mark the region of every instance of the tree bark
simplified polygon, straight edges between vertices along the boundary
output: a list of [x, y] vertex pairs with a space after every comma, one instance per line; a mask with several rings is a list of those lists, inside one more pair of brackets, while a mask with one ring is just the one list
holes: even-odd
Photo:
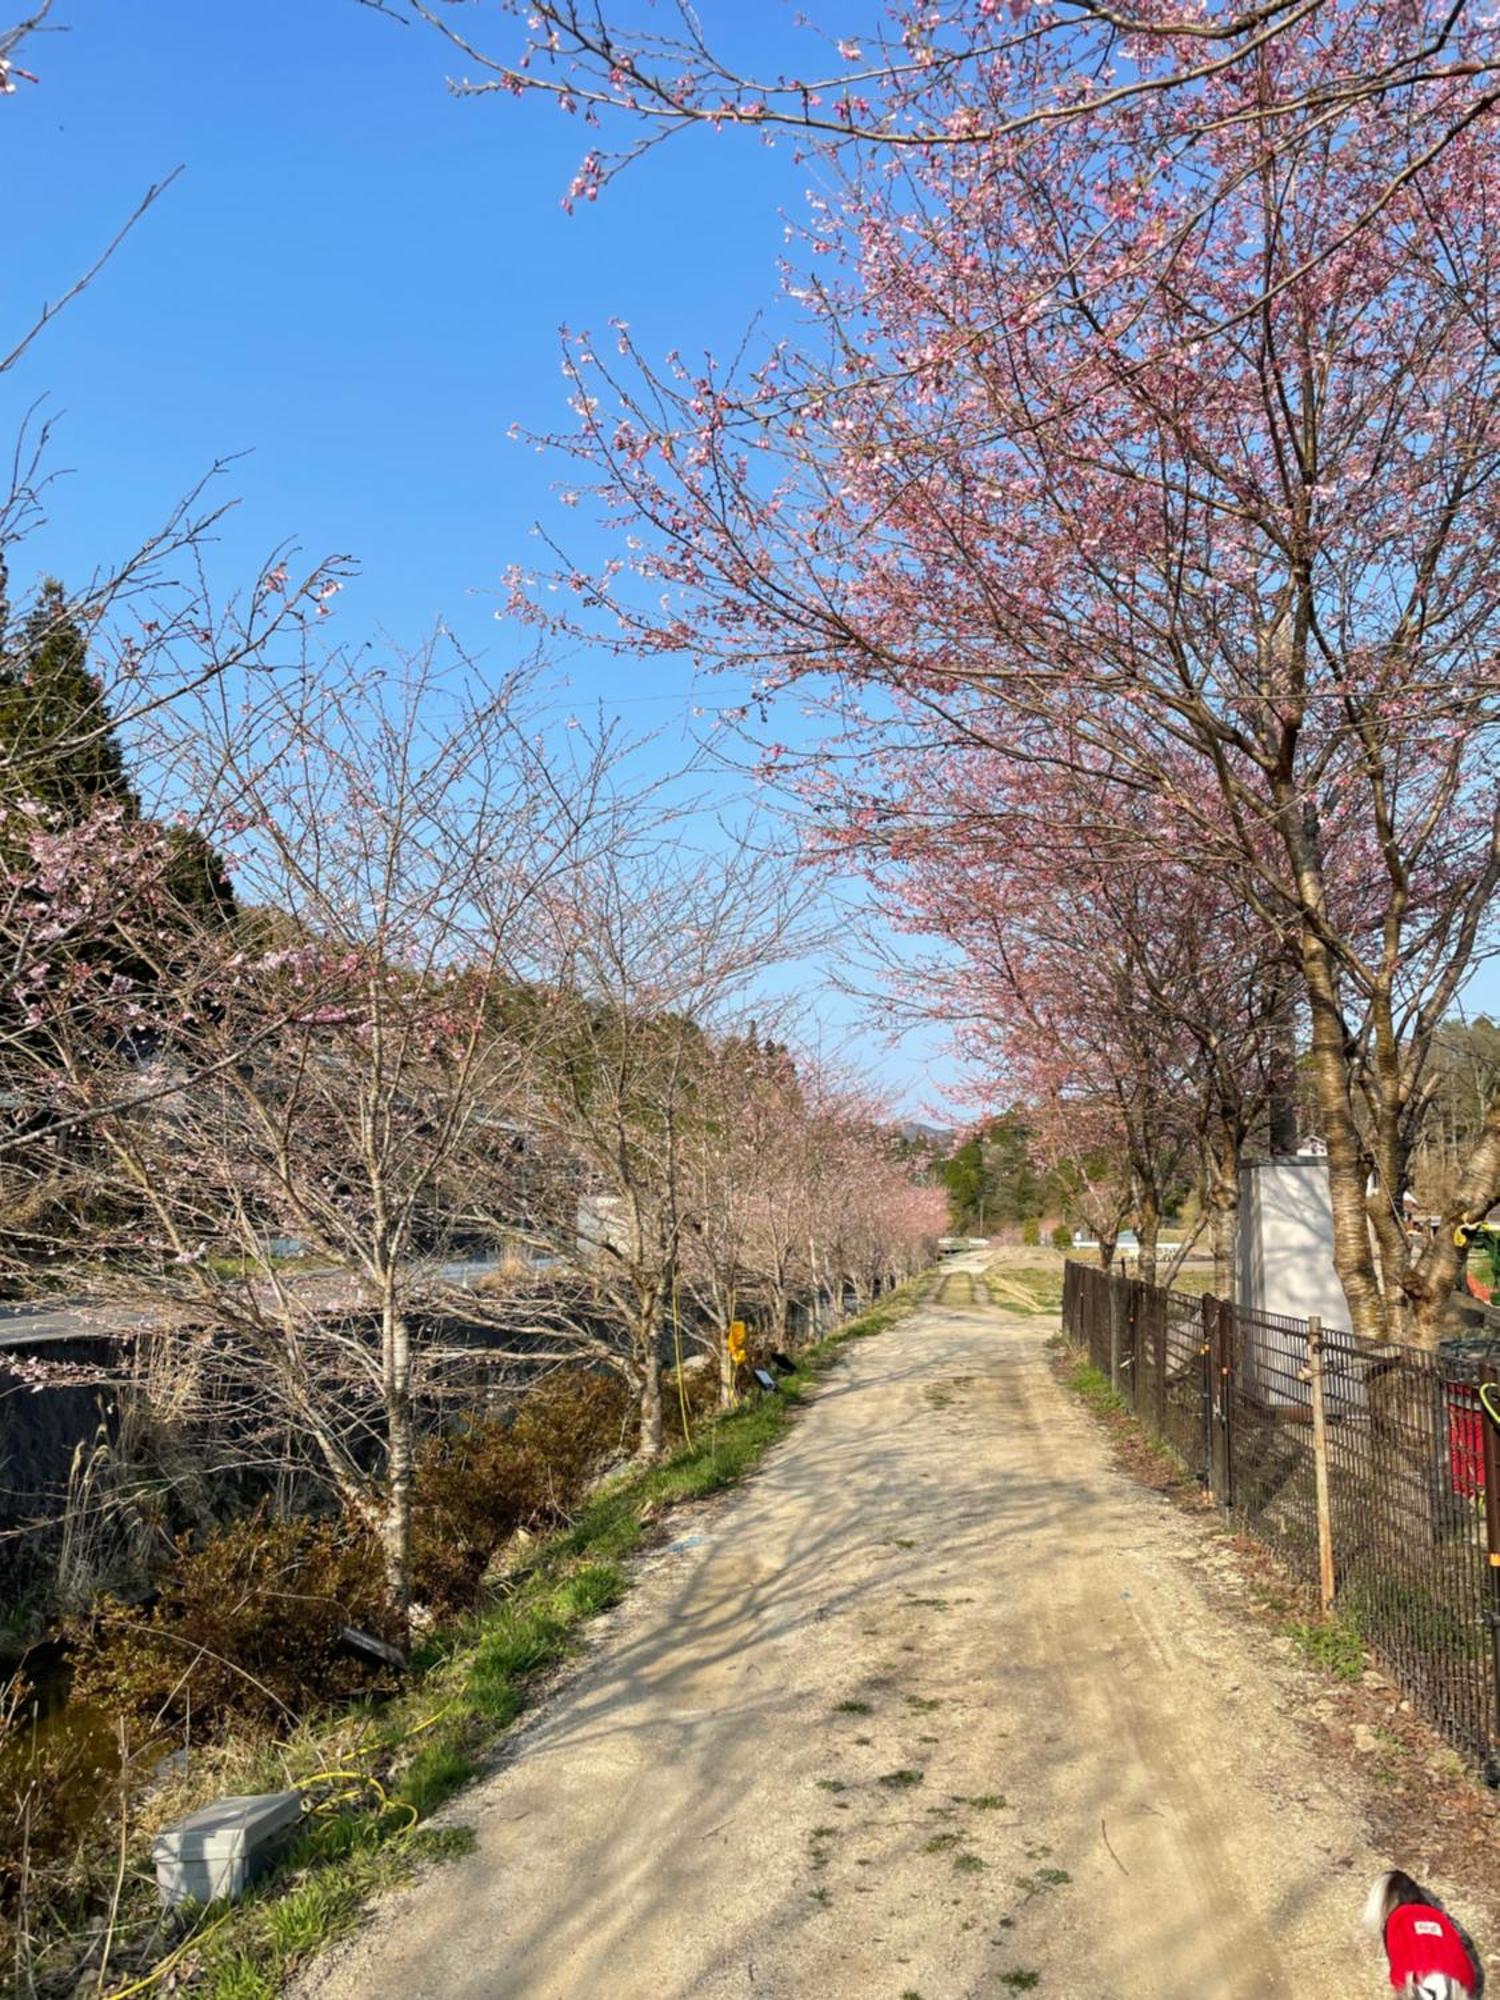
[[642, 1341], [642, 1365], [639, 1407], [639, 1428], [638, 1457], [645, 1462], [655, 1461], [661, 1454], [663, 1430], [660, 1343], [659, 1331], [654, 1313]]
[[1329, 955], [1311, 922], [1303, 923], [1303, 963], [1312, 1021], [1311, 1070], [1327, 1154], [1333, 1225], [1333, 1262], [1348, 1301], [1352, 1332], [1360, 1339], [1374, 1341], [1389, 1337], [1386, 1312], [1375, 1270], [1366, 1199], [1371, 1162], [1361, 1141], [1350, 1096], [1346, 1030]]
[[411, 1496], [413, 1461], [410, 1334], [406, 1321], [388, 1294], [383, 1308], [384, 1392], [387, 1456], [386, 1500], [380, 1535], [390, 1610], [397, 1627], [397, 1642], [404, 1647], [408, 1641], [411, 1597]]
[[1154, 1285], [1156, 1280], [1161, 1219], [1160, 1207], [1153, 1190], [1142, 1196], [1136, 1218], [1138, 1242], [1138, 1274], [1143, 1282]]

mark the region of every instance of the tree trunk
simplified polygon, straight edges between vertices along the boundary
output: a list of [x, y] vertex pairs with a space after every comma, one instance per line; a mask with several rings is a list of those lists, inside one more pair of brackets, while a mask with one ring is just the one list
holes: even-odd
[[1500, 1195], [1500, 1093], [1489, 1104], [1481, 1141], [1473, 1151], [1438, 1230], [1418, 1260], [1412, 1283], [1413, 1303], [1410, 1331], [1417, 1344], [1432, 1348], [1442, 1336], [1454, 1289], [1459, 1280], [1463, 1258], [1455, 1239], [1455, 1230], [1463, 1223], [1482, 1219]]
[[413, 1461], [410, 1336], [407, 1322], [388, 1295], [382, 1312], [383, 1367], [387, 1462], [385, 1507], [380, 1532], [388, 1599], [396, 1628], [396, 1642], [404, 1647], [408, 1641], [411, 1594], [411, 1496]]
[[639, 1430], [638, 1457], [646, 1463], [661, 1457], [663, 1424], [660, 1346], [659, 1330], [654, 1314], [642, 1342], [642, 1369], [639, 1408]]
[[1294, 966], [1278, 962], [1278, 969], [1272, 976], [1276, 990], [1269, 1034], [1268, 1089], [1267, 1095], [1269, 1151], [1272, 1157], [1296, 1155], [1299, 1142], [1298, 1114], [1296, 1096], [1296, 1052], [1295, 1043]]
[[788, 1321], [789, 1299], [785, 1287], [778, 1284], [772, 1290], [771, 1330], [775, 1345], [782, 1350], [788, 1346]]
[[1349, 1305], [1351, 1330], [1358, 1338], [1373, 1341], [1388, 1337], [1386, 1314], [1375, 1271], [1366, 1198], [1371, 1163], [1362, 1144], [1350, 1097], [1346, 1029], [1338, 999], [1334, 971], [1326, 950], [1310, 923], [1303, 933], [1303, 959], [1312, 1020], [1311, 1070], [1327, 1154], [1333, 1225], [1333, 1261]]
[[1213, 1292], [1215, 1297], [1227, 1300], [1234, 1296], [1233, 1242], [1237, 1213], [1237, 1197], [1234, 1201], [1214, 1200], [1210, 1224], [1213, 1267]]
[[1107, 1237], [1101, 1232], [1098, 1242], [1098, 1261], [1101, 1268], [1106, 1271], [1111, 1270], [1115, 1257], [1116, 1239], [1112, 1236]]
[[1138, 1257], [1138, 1274], [1143, 1282], [1154, 1285], [1156, 1281], [1158, 1248], [1161, 1223], [1160, 1207], [1154, 1192], [1143, 1197], [1137, 1215]]
[[718, 1360], [719, 1366], [719, 1406], [721, 1410], [728, 1411], [734, 1408], [737, 1400], [736, 1387], [736, 1368], [729, 1349], [729, 1326], [733, 1316], [731, 1307], [720, 1329]]

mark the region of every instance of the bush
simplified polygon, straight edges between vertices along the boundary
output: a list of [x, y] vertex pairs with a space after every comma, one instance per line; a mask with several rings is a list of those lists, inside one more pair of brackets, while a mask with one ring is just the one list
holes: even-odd
[[419, 1453], [414, 1484], [413, 1519], [413, 1591], [418, 1600], [445, 1615], [472, 1605], [491, 1557], [516, 1530], [555, 1523], [575, 1512], [595, 1474], [623, 1447], [630, 1417], [630, 1400], [623, 1384], [615, 1377], [577, 1370], [550, 1378], [525, 1395], [512, 1419], [485, 1422], [431, 1439]]
[[1036, 1247], [1040, 1245], [1041, 1237], [1039, 1219], [1035, 1217], [1025, 1217], [1022, 1226], [1022, 1243], [1028, 1247]]
[[1065, 1252], [1073, 1247], [1073, 1232], [1070, 1226], [1065, 1223], [1058, 1223], [1051, 1232], [1051, 1241], [1054, 1247], [1061, 1251]]
[[337, 1629], [346, 1624], [381, 1635], [388, 1635], [382, 1563], [376, 1542], [343, 1522], [271, 1521], [263, 1512], [215, 1532], [194, 1549], [183, 1539], [149, 1610], [105, 1599], [72, 1636], [73, 1699], [147, 1725], [192, 1719], [194, 1736], [211, 1736], [231, 1726], [276, 1726], [379, 1685], [369, 1667], [339, 1653]]

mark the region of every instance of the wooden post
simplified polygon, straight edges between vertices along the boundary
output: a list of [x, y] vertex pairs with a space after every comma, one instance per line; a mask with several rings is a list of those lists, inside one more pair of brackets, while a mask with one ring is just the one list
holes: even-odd
[[1120, 1371], [1121, 1321], [1124, 1306], [1124, 1283], [1110, 1278], [1109, 1283], [1109, 1374], [1111, 1386], [1118, 1391]]
[[1332, 1534], [1324, 1380], [1322, 1329], [1320, 1316], [1310, 1316], [1307, 1322], [1308, 1356], [1311, 1402], [1318, 1542], [1320, 1603], [1324, 1617], [1331, 1615], [1335, 1592], [1335, 1573]]

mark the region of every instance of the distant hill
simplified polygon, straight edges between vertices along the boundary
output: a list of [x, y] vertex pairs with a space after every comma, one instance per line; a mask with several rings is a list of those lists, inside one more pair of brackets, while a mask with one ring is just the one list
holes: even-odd
[[905, 1120], [898, 1127], [900, 1137], [909, 1142], [920, 1142], [941, 1153], [950, 1152], [957, 1135], [953, 1129], [934, 1126], [918, 1120]]

